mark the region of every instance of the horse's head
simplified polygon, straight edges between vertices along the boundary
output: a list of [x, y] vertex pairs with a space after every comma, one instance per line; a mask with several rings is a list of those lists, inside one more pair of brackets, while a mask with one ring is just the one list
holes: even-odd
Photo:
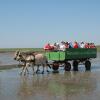
[[21, 55], [20, 51], [16, 51], [14, 56], [14, 60], [20, 61], [21, 59]]

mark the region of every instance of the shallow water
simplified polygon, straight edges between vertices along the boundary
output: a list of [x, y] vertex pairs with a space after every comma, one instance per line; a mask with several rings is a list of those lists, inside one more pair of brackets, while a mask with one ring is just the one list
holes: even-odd
[[17, 62], [13, 59], [14, 57], [14, 53], [12, 52], [7, 52], [5, 53], [0, 53], [0, 65], [5, 65], [18, 64], [18, 62]]
[[[0, 73], [0, 100], [100, 100], [100, 95], [99, 97], [100, 91], [100, 54], [98, 54], [98, 58], [94, 60], [92, 60], [92, 66], [91, 71], [88, 71], [86, 72], [83, 65], [80, 65], [79, 67], [79, 71], [77, 72], [72, 71], [68, 72], [66, 72], [62, 69], [64, 68], [60, 68], [58, 73], [53, 73], [51, 69], [49, 74], [45, 72], [45, 75], [39, 74], [32, 75], [32, 71], [30, 67], [29, 70], [30, 71], [29, 75], [24, 76], [20, 76], [19, 73], [21, 70], [20, 68], [16, 68], [7, 70], [1, 70]], [[6, 63], [8, 64], [9, 62], [14, 63], [12, 57], [14, 56], [11, 54], [12, 55], [11, 57], [10, 54], [5, 56], [3, 54], [2, 56], [4, 56], [2, 60], [2, 62], [4, 58]], [[7, 57], [7, 56], [9, 57], [9, 61]], [[0, 57], [0, 58], [1, 59], [3, 57]]]
[[10, 70], [5, 70], [1, 72], [0, 73], [0, 99], [3, 100], [77, 100], [75, 99], [80, 100], [99, 100], [100, 86], [100, 72], [84, 72], [80, 71], [76, 72], [70, 71], [72, 72], [66, 72], [62, 71], [58, 73], [53, 73], [47, 74], [45, 73], [44, 75], [40, 74], [36, 75], [35, 73], [34, 77], [32, 74], [30, 74], [26, 76], [21, 76], [18, 74], [19, 70], [18, 68]]

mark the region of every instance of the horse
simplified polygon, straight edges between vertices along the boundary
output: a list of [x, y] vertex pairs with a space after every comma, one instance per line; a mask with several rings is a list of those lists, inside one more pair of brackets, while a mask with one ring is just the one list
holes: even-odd
[[17, 51], [15, 54], [15, 55], [14, 59], [18, 61], [23, 62], [24, 65], [22, 70], [21, 73], [22, 75], [23, 71], [25, 76], [27, 70], [28, 73], [28, 67], [31, 66], [32, 66], [33, 72], [34, 75], [34, 67], [36, 64], [37, 68], [36, 73], [38, 73], [40, 64], [42, 67], [43, 65], [43, 69], [42, 74], [44, 74], [44, 69], [46, 66], [47, 72], [49, 72], [48, 69], [48, 67], [51, 68], [49, 64], [48, 63], [47, 57], [43, 54], [41, 53], [36, 53], [34, 52], [28, 53]]
[[[22, 72], [23, 72], [26, 65], [26, 61], [25, 60], [21, 58], [20, 54], [22, 54], [23, 54], [25, 57], [27, 53], [25, 52], [21, 52], [21, 53], [19, 52], [21, 51], [16, 51], [14, 55], [14, 60], [18, 61], [19, 62], [18, 66], [22, 66], [22, 70], [20, 74], [22, 74]], [[27, 73], [29, 74], [28, 68], [26, 68]]]

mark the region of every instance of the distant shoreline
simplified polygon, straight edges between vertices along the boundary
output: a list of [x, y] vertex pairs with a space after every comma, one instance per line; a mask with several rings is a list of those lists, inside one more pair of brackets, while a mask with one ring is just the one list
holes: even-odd
[[[30, 51], [39, 52], [44, 52], [44, 49], [42, 48], [0, 48], [0, 53], [13, 52], [17, 51], [18, 50], [25, 51], [29, 51], [32, 52]], [[97, 52], [100, 52], [100, 46], [96, 46], [97, 48]]]
[[43, 48], [0, 48], [0, 53], [13, 52], [14, 52], [18, 50], [23, 51], [29, 51], [40, 52], [44, 52]]

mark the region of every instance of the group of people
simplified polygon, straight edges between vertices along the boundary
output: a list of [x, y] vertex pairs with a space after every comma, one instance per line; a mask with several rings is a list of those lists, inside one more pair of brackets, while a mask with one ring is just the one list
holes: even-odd
[[74, 43], [70, 42], [67, 42], [61, 41], [61, 43], [56, 43], [52, 44], [48, 43], [44, 46], [44, 50], [49, 50], [53, 51], [51, 50], [59, 51], [57, 50], [64, 51], [65, 51], [66, 48], [95, 48], [96, 47], [94, 43], [87, 43], [83, 42], [79, 43], [75, 41]]

